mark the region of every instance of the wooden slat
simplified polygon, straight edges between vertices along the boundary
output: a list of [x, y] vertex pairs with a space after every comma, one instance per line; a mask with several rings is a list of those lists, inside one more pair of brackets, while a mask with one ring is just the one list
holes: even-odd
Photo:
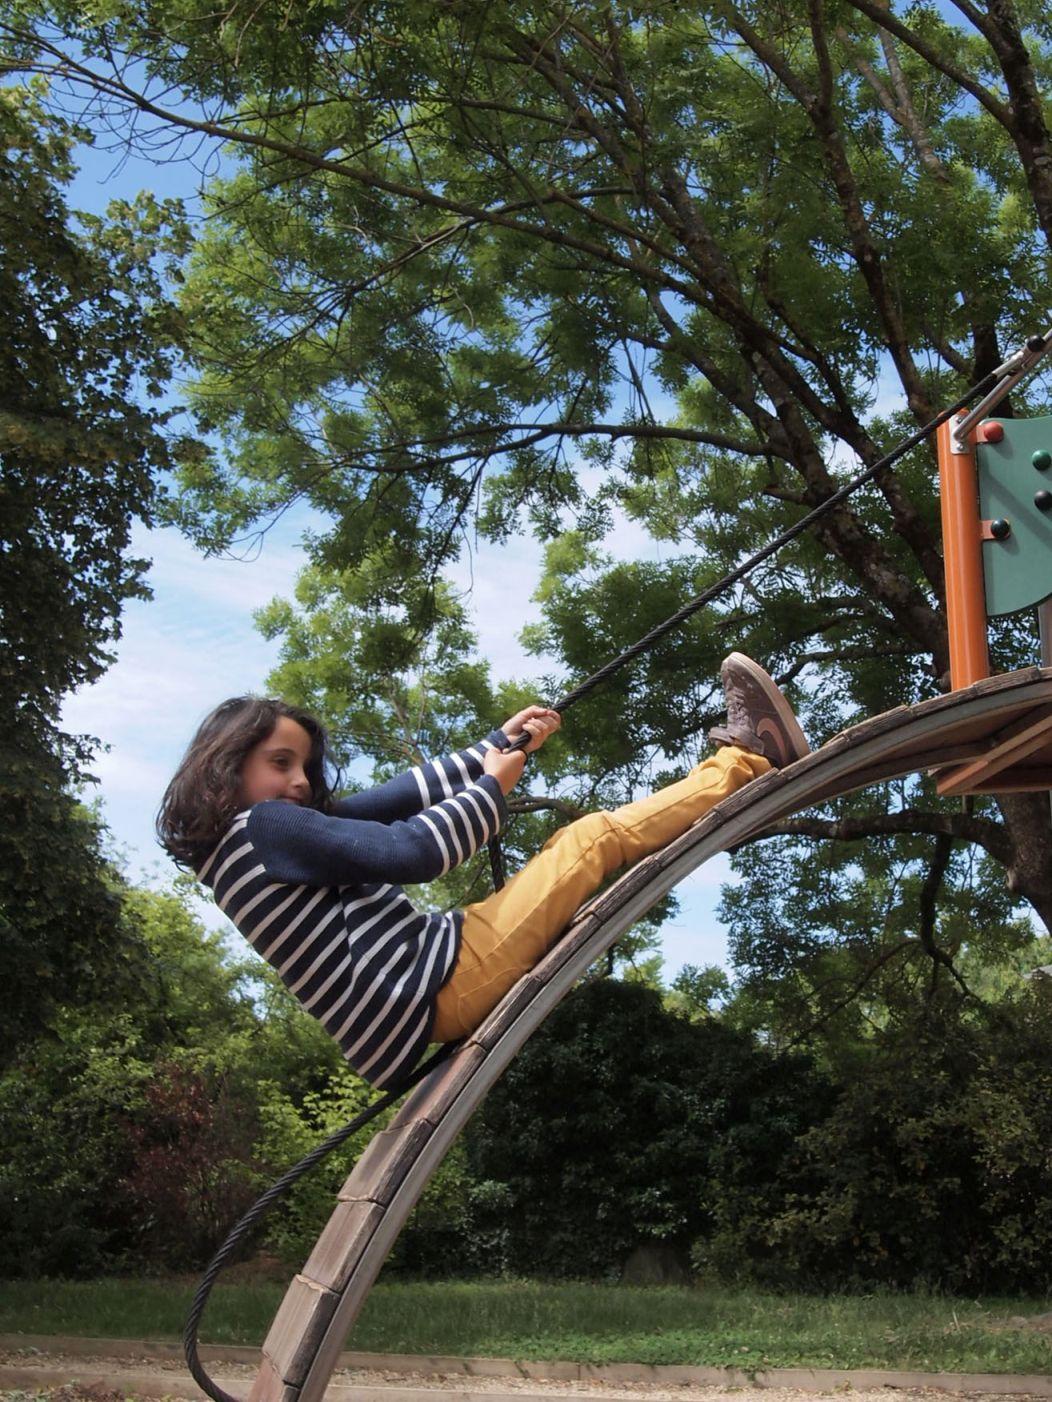
[[263, 1345], [263, 1352], [288, 1387], [299, 1388], [303, 1383], [317, 1348], [335, 1311], [338, 1299], [337, 1294], [309, 1280], [302, 1275], [297, 1275], [280, 1306]]
[[[935, 776], [948, 765], [954, 765], [975, 757], [975, 746], [964, 747], [956, 745], [947, 749], [931, 741], [925, 749], [915, 749], [907, 761], [896, 762], [894, 766], [887, 763], [876, 764], [856, 771], [857, 787], [862, 788], [913, 772], [924, 772]], [[825, 802], [830, 798], [842, 796], [844, 785], [838, 782], [814, 791], [812, 807]]]
[[390, 1128], [399, 1129], [416, 1121], [425, 1121], [433, 1125], [438, 1123], [456, 1097], [474, 1076], [486, 1053], [482, 1046], [472, 1043], [436, 1068], [413, 1091], [401, 1107]]
[[487, 1050], [498, 1042], [508, 1027], [517, 1019], [521, 1011], [530, 1005], [543, 985], [543, 981], [537, 978], [535, 969], [531, 974], [524, 976], [472, 1035], [467, 1046], [477, 1045]]
[[938, 793], [949, 796], [963, 794], [975, 783], [989, 784], [994, 778], [1015, 763], [1026, 758], [1047, 743], [1052, 726], [1052, 707], [1044, 707], [1034, 710], [1000, 730], [991, 739], [987, 748], [979, 758], [939, 777], [937, 781]]
[[1009, 770], [987, 781], [981, 781], [970, 788], [969, 792], [977, 794], [1001, 794], [1052, 791], [1052, 765], [1023, 765]]
[[417, 1121], [403, 1129], [390, 1127], [374, 1135], [337, 1196], [340, 1201], [368, 1200], [383, 1205], [388, 1203], [407, 1173], [416, 1155], [431, 1133], [431, 1127], [423, 1121]]
[[284, 1381], [279, 1371], [268, 1357], [264, 1355], [261, 1361], [259, 1369], [247, 1396], [247, 1402], [298, 1402], [300, 1389], [289, 1387]]
[[[1052, 696], [1052, 672], [1042, 677], [1040, 669], [1029, 669], [1024, 673], [990, 679], [971, 688], [906, 709], [913, 721], [937, 722], [918, 732], [916, 724], [908, 726], [905, 740], [885, 735], [871, 763], [860, 761], [847, 785], [838, 777], [812, 787], [811, 806], [816, 806], [851, 790], [917, 771], [923, 771], [974, 759], [989, 746], [991, 735], [1020, 720], [1035, 708], [1035, 700], [1047, 703]], [[858, 742], [851, 746], [855, 751], [871, 746], [889, 716], [901, 716], [901, 709], [866, 722], [841, 734]], [[985, 706], [980, 715], [955, 719], [954, 712], [971, 698]], [[825, 746], [793, 770], [829, 758], [830, 746]], [[1033, 694], [1034, 679], [1044, 683], [1037, 698]], [[1022, 681], [1030, 682], [1030, 694], [1021, 685]]]
[[572, 928], [584, 921], [601, 922], [606, 911], [616, 908], [626, 892], [630, 884], [640, 879], [647, 879], [659, 865], [660, 853], [655, 853], [643, 859], [631, 867], [601, 892], [583, 905], [574, 916]]
[[590, 905], [584, 914], [577, 913], [564, 933], [531, 971], [529, 976], [539, 985], [548, 985], [556, 978], [565, 964], [576, 959], [581, 950], [588, 946], [594, 935], [597, 924], [594, 905]]
[[303, 1268], [302, 1275], [312, 1282], [337, 1294], [343, 1290], [356, 1261], [361, 1255], [383, 1216], [384, 1208], [379, 1204], [369, 1201], [337, 1201], [337, 1204]]

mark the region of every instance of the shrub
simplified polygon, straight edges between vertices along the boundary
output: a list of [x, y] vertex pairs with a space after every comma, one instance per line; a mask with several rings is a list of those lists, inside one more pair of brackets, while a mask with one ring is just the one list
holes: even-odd
[[934, 1015], [886, 1033], [841, 1089], [828, 1114], [800, 1136], [788, 1152], [772, 1160], [769, 1182], [756, 1198], [743, 1194], [734, 1174], [732, 1144], [724, 1155], [724, 1171], [714, 1179], [714, 1232], [697, 1247], [697, 1257], [723, 1273], [745, 1273], [764, 1282], [833, 1288], [930, 1286], [951, 1291], [1042, 1293], [1052, 1282], [1052, 1032], [1045, 995], [1038, 991], [966, 1019]]
[[468, 1163], [480, 1183], [474, 1195], [476, 1227], [501, 1269], [517, 1273], [558, 1277], [619, 1275], [629, 1254], [640, 1245], [661, 1241], [685, 1263], [691, 1245], [713, 1228], [713, 1178], [733, 1163], [737, 1197], [760, 1202], [777, 1159], [820, 1115], [829, 1090], [806, 1061], [770, 1055], [749, 1036], [712, 1021], [692, 1022], [669, 1011], [653, 988], [599, 978], [582, 986], [549, 1018], [486, 1101], [468, 1135]]
[[173, 1063], [161, 1063], [144, 1089], [142, 1109], [126, 1127], [133, 1164], [119, 1186], [130, 1212], [138, 1257], [158, 1268], [194, 1269], [206, 1264], [233, 1225], [257, 1196], [250, 1149], [255, 1137], [257, 1119], [256, 1106], [232, 1094], [225, 1081]]

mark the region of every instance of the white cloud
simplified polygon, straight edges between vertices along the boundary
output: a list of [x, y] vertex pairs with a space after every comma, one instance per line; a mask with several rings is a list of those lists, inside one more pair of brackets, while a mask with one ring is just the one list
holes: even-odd
[[149, 576], [155, 598], [127, 605], [116, 661], [97, 683], [68, 698], [61, 718], [66, 729], [99, 737], [105, 747], [92, 766], [116, 844], [127, 852], [133, 872], [152, 864], [160, 854], [152, 835], [153, 817], [164, 789], [196, 727], [205, 714], [227, 696], [261, 688], [266, 675], [277, 660], [278, 644], [265, 641], [254, 629], [252, 613], [277, 593], [289, 593], [304, 556], [288, 539], [276, 539], [253, 564], [205, 559], [174, 530], [137, 531], [132, 552], [154, 560]]
[[280, 533], [265, 536], [258, 552], [249, 552], [245, 558], [206, 557], [189, 545], [185, 538], [172, 528], [143, 533], [144, 541], [133, 541], [133, 549], [142, 549], [152, 560], [150, 579], [155, 591], [164, 602], [188, 604], [195, 601], [241, 614], [267, 603], [274, 595], [291, 595], [297, 574], [306, 561], [300, 542], [303, 526], [302, 518], [298, 517]]

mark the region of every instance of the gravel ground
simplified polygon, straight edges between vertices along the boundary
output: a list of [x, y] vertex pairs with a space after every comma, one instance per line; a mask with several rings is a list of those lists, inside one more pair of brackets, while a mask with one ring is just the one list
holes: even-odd
[[[0, 1402], [26, 1402], [30, 1398], [46, 1398], [51, 1402], [127, 1402], [131, 1396], [139, 1399], [171, 1397], [170, 1387], [186, 1388], [186, 1366], [177, 1359], [89, 1357], [47, 1353], [31, 1349], [0, 1351]], [[481, 1377], [346, 1368], [333, 1374], [332, 1386], [365, 1394], [386, 1390], [408, 1390], [496, 1396], [522, 1394], [597, 1398], [635, 1402], [644, 1397], [655, 1402], [709, 1402], [721, 1397], [734, 1398], [736, 1402], [799, 1402], [818, 1393], [798, 1389], [749, 1386], [701, 1386], [694, 1384], [658, 1387], [640, 1381], [611, 1383], [587, 1379], [564, 1382], [539, 1378]], [[824, 1395], [850, 1393], [851, 1402], [889, 1402], [889, 1392], [912, 1402], [946, 1402], [948, 1392], [936, 1388], [892, 1389], [886, 1386], [867, 1390], [841, 1387], [828, 1390]], [[254, 1365], [226, 1362], [209, 1365], [220, 1381], [237, 1385], [245, 1393], [256, 1371]], [[973, 1392], [966, 1395], [977, 1402], [997, 1398], [1001, 1402], [1005, 1394]], [[105, 1383], [94, 1384], [77, 1380], [105, 1374]], [[41, 1372], [40, 1384], [25, 1377], [28, 1369]], [[10, 1370], [21, 1370], [17, 1386], [10, 1385]], [[134, 1379], [135, 1387], [122, 1387], [122, 1379]], [[1018, 1402], [1026, 1402], [1027, 1394], [1014, 1394]], [[70, 1381], [56, 1383], [56, 1372]]]

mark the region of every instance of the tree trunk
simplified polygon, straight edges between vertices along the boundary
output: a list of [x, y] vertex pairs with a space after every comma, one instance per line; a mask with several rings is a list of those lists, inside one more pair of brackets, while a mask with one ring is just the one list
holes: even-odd
[[1044, 792], [1000, 796], [999, 805], [1013, 843], [1013, 856], [1007, 867], [1007, 882], [1009, 890], [1029, 901], [1049, 932], [1052, 933], [1052, 824], [1050, 820], [1049, 795]]

